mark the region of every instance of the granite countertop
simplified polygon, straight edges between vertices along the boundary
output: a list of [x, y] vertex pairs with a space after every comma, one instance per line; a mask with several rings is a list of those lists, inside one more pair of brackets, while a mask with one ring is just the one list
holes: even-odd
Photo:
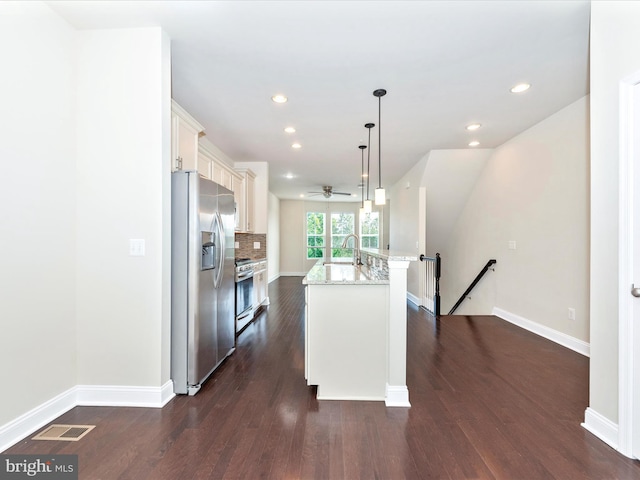
[[377, 249], [363, 248], [360, 253], [366, 253], [366, 254], [390, 261], [417, 261], [419, 256], [415, 255], [417, 254], [398, 251], [390, 250]]
[[379, 285], [389, 284], [388, 273], [382, 270], [370, 268], [366, 266], [355, 266], [349, 263], [342, 264], [336, 263], [325, 265], [320, 259], [311, 269], [304, 278], [302, 283], [308, 285], [318, 285], [322, 284], [333, 285], [346, 285], [350, 284], [357, 285]]

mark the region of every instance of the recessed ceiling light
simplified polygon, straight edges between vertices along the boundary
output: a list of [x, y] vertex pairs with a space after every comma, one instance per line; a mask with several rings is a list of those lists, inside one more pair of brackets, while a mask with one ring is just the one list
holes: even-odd
[[357, 197], [357, 195], [355, 194], [351, 194], [351, 197]]
[[290, 146], [295, 149], [299, 149], [301, 148], [301, 144], [297, 143], [295, 143]]
[[475, 141], [471, 141], [468, 145], [472, 147], [475, 147], [481, 144], [479, 143], [481, 142], [473, 140]]
[[470, 131], [474, 131], [480, 128], [481, 126], [482, 125], [478, 123], [474, 123], [466, 126], [466, 130]]
[[296, 131], [297, 130], [293, 127], [289, 126], [290, 127], [287, 127], [283, 130], [287, 133], [295, 133]]
[[271, 99], [276, 103], [284, 103], [288, 100], [286, 96], [281, 94], [278, 94], [271, 97]]
[[304, 198], [305, 195], [304, 194], [300, 194], [299, 196], [300, 198]]
[[529, 89], [531, 85], [527, 83], [522, 83], [516, 85], [509, 90], [513, 93], [521, 93]]
[[293, 179], [294, 178], [293, 174], [289, 173], [288, 172], [285, 176], [285, 178], [289, 179]]
[[368, 177], [368, 175], [369, 174], [365, 173], [363, 174], [362, 175], [363, 179], [364, 178]]

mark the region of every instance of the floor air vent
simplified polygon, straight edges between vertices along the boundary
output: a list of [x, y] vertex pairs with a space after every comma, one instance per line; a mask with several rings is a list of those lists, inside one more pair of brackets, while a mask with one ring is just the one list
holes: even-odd
[[70, 441], [78, 441], [93, 429], [96, 425], [64, 425], [56, 424], [50, 426], [31, 439], [36, 440], [47, 440]]

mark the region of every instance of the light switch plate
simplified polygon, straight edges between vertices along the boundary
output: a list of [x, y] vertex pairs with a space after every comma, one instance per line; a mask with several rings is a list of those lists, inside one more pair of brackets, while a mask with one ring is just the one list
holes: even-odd
[[508, 248], [511, 250], [516, 250], [516, 241], [514, 240], [510, 240], [508, 243]]
[[253, 242], [253, 245], [254, 249], [259, 249], [261, 245], [261, 243], [259, 242]]
[[239, 249], [240, 247], [240, 243], [236, 241], [235, 243], [234, 241], [234, 247], [235, 249]]
[[145, 239], [129, 239], [129, 256], [145, 256]]

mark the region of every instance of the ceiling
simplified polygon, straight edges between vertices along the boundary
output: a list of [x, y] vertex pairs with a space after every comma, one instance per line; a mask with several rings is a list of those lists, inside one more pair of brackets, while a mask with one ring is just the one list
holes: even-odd
[[[358, 194], [351, 200], [360, 201], [361, 150], [357, 146], [367, 143], [366, 122], [376, 123], [371, 134], [371, 199], [378, 182], [378, 99], [371, 94], [377, 89], [387, 89], [387, 95], [381, 98], [382, 126], [381, 144], [382, 186], [390, 187], [431, 149], [468, 149], [470, 140], [480, 141], [478, 148], [494, 148], [588, 93], [589, 1], [477, 1], [56, 1], [46, 2], [77, 29], [161, 26], [172, 39], [172, 97], [204, 126], [207, 138], [235, 161], [265, 161], [269, 163], [269, 190], [281, 199], [294, 199], [330, 184], [337, 191]], [[521, 81], [532, 85], [526, 93], [512, 94], [510, 88]], [[277, 93], [287, 95], [288, 103], [276, 104], [270, 98]], [[471, 133], [464, 126], [476, 122], [483, 126]], [[286, 125], [297, 128], [293, 135], [283, 132]], [[295, 141], [303, 146], [299, 149], [290, 148]], [[332, 197], [340, 202], [349, 197]], [[327, 201], [322, 195], [311, 198]]]

